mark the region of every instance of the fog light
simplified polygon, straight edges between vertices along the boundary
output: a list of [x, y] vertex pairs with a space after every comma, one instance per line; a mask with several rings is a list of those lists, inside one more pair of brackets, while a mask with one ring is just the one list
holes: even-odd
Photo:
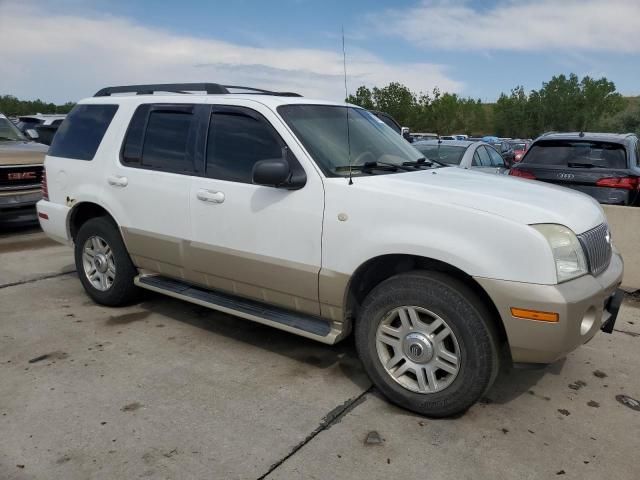
[[516, 318], [532, 320], [548, 322], [559, 322], [559, 317], [558, 313], [552, 312], [548, 312], [533, 310], [511, 307], [511, 312], [512, 316]]
[[583, 318], [580, 325], [580, 331], [581, 335], [586, 335], [592, 328], [595, 322], [596, 316], [596, 310], [593, 306], [588, 309]]

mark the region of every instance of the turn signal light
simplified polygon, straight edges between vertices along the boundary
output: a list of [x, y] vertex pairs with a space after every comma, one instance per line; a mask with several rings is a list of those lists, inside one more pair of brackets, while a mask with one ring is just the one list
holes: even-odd
[[513, 317], [517, 318], [540, 321], [549, 322], [559, 322], [559, 314], [554, 312], [547, 312], [511, 307], [511, 313]]
[[529, 171], [524, 170], [516, 168], [513, 168], [509, 171], [509, 175], [528, 179], [536, 179], [535, 175]]
[[596, 184], [597, 186], [630, 190], [635, 190], [640, 189], [640, 185], [638, 177], [610, 177], [606, 178], [603, 178], [597, 181]]

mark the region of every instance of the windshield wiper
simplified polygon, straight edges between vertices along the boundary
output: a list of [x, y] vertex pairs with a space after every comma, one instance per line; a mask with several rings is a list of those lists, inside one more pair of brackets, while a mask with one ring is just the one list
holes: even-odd
[[423, 157], [415, 161], [411, 161], [403, 162], [403, 164], [401, 165], [408, 166], [413, 166], [418, 168], [423, 166], [428, 167], [432, 166], [435, 164], [442, 166], [446, 166], [442, 163], [431, 159], [425, 159], [427, 158]]
[[388, 162], [373, 161], [369, 162], [365, 162], [362, 166], [366, 168], [385, 169], [383, 167], [387, 167], [386, 169], [392, 171], [396, 171], [399, 169], [405, 171], [413, 171], [413, 168], [406, 168], [405, 164], [396, 164]]
[[595, 168], [595, 165], [591, 163], [570, 162], [569, 162], [567, 163], [568, 167], [585, 168]]

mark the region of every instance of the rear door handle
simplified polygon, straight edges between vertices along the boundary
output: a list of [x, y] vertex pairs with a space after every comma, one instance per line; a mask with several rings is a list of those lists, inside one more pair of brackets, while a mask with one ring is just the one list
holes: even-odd
[[128, 183], [128, 181], [126, 177], [122, 176], [109, 176], [107, 179], [109, 185], [117, 187], [126, 187]]
[[223, 203], [225, 199], [225, 196], [223, 192], [214, 191], [202, 189], [197, 191], [197, 198], [202, 201], [213, 203]]

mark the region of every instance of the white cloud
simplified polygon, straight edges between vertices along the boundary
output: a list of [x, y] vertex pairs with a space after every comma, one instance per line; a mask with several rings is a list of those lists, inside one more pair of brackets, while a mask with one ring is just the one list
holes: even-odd
[[[270, 89], [296, 91], [306, 96], [340, 100], [344, 98], [342, 56], [339, 44], [334, 51], [293, 46], [286, 48], [265, 48], [244, 46], [221, 40], [182, 35], [142, 25], [126, 18], [114, 16], [96, 16], [42, 13], [32, 6], [0, 0], [0, 61], [3, 70], [0, 76], [0, 94], [11, 94], [24, 98], [38, 97], [52, 101], [76, 100], [91, 95], [101, 87], [119, 84], [202, 81], [255, 86]], [[438, 85], [442, 90], [460, 92], [464, 84], [448, 77], [445, 66], [426, 63], [389, 63], [367, 51], [353, 49], [347, 52], [348, 83], [350, 92], [360, 85], [383, 85], [397, 80], [417, 91], [427, 91]]]
[[370, 15], [369, 20], [383, 33], [401, 37], [424, 48], [438, 48], [454, 50], [548, 51], [561, 51], [566, 52], [574, 50], [597, 52], [640, 53], [639, 31], [640, 0], [503, 0], [491, 8], [473, 8], [468, 1], [434, 0], [425, 0], [415, 7], [402, 10], [396, 9]]

